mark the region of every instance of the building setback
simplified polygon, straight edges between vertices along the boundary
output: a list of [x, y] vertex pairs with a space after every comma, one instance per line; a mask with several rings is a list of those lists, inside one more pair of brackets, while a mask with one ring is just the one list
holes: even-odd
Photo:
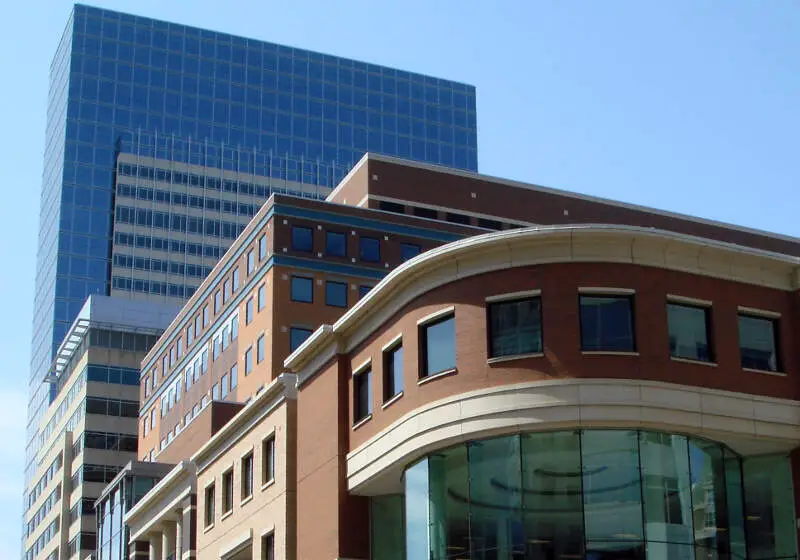
[[78, 4], [72, 11], [51, 63], [47, 116], [32, 341], [26, 461], [26, 485], [34, 475], [40, 419], [55, 395], [42, 381], [61, 342], [90, 293], [183, 304], [272, 191], [322, 198], [367, 150], [477, 171], [475, 88], [465, 84], [275, 44]]
[[796, 507], [800, 416], [794, 344], [800, 285], [799, 239], [483, 176], [368, 154], [323, 202], [275, 194], [259, 211], [142, 362], [139, 459], [178, 465], [126, 514], [131, 543], [143, 557], [236, 558], [701, 558], [796, 558], [797, 550]]

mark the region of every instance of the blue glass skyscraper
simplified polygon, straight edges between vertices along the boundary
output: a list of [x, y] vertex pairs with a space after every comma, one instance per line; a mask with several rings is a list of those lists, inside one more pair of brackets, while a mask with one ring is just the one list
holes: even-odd
[[[159, 179], [158, 161], [142, 172], [142, 165], [132, 166], [124, 156], [143, 155], [161, 162], [170, 161], [269, 178], [247, 188], [248, 201], [235, 206], [230, 235], [270, 192], [270, 180], [330, 187], [367, 151], [477, 171], [475, 91], [472, 86], [337, 57], [76, 4], [51, 64], [34, 309], [26, 474], [30, 474], [35, 456], [37, 425], [54, 387], [42, 384], [59, 343], [90, 293], [110, 294], [113, 289], [114, 243], [140, 242], [115, 229], [124, 218], [117, 199], [126, 195], [141, 196], [139, 191], [117, 190], [120, 172], [153, 173], [152, 180], [192, 181], [193, 174], [172, 172]], [[188, 297], [193, 286], [175, 287], [138, 284], [118, 279], [117, 290], [168, 297]], [[172, 253], [190, 250], [185, 240], [144, 235], [141, 243], [168, 243]], [[199, 234], [223, 240], [225, 221], [215, 218], [217, 225], [199, 224]], [[218, 258], [218, 253], [196, 242], [207, 259]], [[180, 218], [178, 232], [188, 237], [187, 225]], [[191, 271], [200, 277], [208, 262]], [[215, 187], [223, 193], [226, 183], [222, 177]], [[153, 213], [144, 217], [154, 221], [160, 218]], [[159, 227], [152, 222], [139, 227]], [[169, 225], [177, 222], [168, 214]]]

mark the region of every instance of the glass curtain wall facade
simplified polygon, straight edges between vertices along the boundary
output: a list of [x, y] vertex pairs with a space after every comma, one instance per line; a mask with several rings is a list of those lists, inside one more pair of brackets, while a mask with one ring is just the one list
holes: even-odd
[[[471, 442], [430, 455], [405, 470], [405, 505], [401, 496], [373, 499], [373, 559], [565, 559], [692, 559], [772, 559], [797, 557], [792, 484], [788, 456], [742, 458], [720, 444], [675, 434], [630, 430], [590, 430], [524, 434]], [[405, 547], [398, 550], [390, 535], [405, 533]]]
[[51, 394], [41, 382], [60, 342], [89, 293], [110, 294], [116, 163], [132, 130], [154, 134], [255, 152], [288, 162], [283, 175], [315, 176], [313, 164], [334, 170], [324, 183], [335, 183], [364, 152], [371, 151], [470, 170], [477, 170], [475, 91], [472, 86], [337, 57], [76, 4], [51, 64], [33, 325], [26, 477], [30, 477], [35, 449], [36, 427]]

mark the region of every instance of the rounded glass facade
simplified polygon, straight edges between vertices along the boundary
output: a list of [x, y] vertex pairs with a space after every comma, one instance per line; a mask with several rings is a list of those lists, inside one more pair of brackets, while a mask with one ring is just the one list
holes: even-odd
[[758, 458], [751, 464], [720, 444], [675, 434], [637, 430], [577, 430], [524, 434], [474, 441], [437, 452], [410, 466], [404, 476], [404, 504], [405, 558], [412, 560], [449, 559], [495, 560], [506, 559], [680, 559], [796, 558], [796, 543], [791, 473], [787, 456]]

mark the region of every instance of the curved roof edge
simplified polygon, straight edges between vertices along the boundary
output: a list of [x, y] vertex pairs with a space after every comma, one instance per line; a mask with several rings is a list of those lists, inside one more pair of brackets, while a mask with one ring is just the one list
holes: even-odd
[[310, 374], [308, 365], [321, 366], [320, 356], [330, 357], [342, 349], [346, 350], [358, 344], [369, 330], [376, 327], [413, 299], [437, 287], [455, 280], [491, 271], [540, 264], [571, 262], [596, 262], [636, 264], [686, 272], [789, 291], [800, 289], [800, 258], [669, 231], [633, 226], [586, 224], [565, 226], [542, 226], [502, 231], [467, 238], [426, 251], [393, 270], [364, 297], [332, 325], [322, 325], [284, 361], [284, 367], [298, 374], [300, 385]]

